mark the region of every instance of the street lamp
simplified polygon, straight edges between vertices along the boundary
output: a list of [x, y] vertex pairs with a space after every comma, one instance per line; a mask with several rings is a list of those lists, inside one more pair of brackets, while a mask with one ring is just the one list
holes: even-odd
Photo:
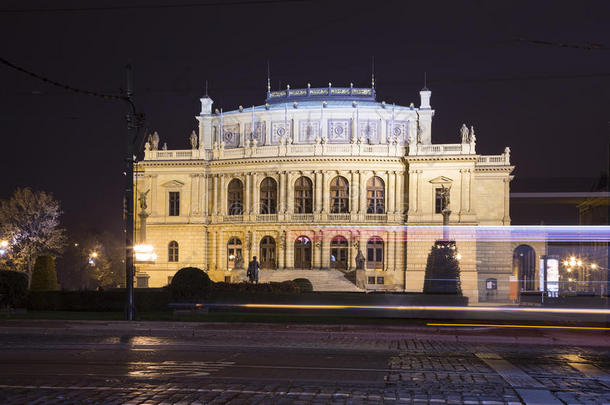
[[9, 244], [10, 243], [6, 240], [2, 240], [1, 242], [0, 240], [0, 256], [4, 256], [7, 252]]

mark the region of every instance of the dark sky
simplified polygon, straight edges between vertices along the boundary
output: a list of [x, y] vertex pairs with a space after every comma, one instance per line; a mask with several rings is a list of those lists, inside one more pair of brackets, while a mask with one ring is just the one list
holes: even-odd
[[[114, 94], [124, 85], [124, 65], [130, 60], [135, 68], [137, 105], [170, 148], [186, 148], [206, 79], [216, 107], [227, 109], [264, 103], [266, 87], [266, 59], [270, 59], [273, 86], [325, 86], [330, 81], [335, 85], [369, 85], [372, 55], [375, 61], [378, 100], [402, 104], [419, 103], [418, 91], [423, 87], [423, 76], [426, 71], [436, 114], [433, 126], [433, 143], [458, 143], [458, 130], [463, 122], [476, 128], [479, 154], [499, 154], [510, 144], [517, 179], [542, 178], [576, 179], [597, 176], [604, 166], [609, 135], [610, 57], [610, 1], [448, 1], [444, 2], [370, 1], [285, 1], [244, 3], [216, 2], [214, 6], [198, 7], [205, 0], [173, 1], [162, 0], [110, 1], [0, 1], [1, 57], [37, 73], [72, 86]], [[64, 204], [66, 226], [84, 225], [120, 230], [123, 185], [122, 168], [125, 141], [124, 106], [119, 101], [109, 101], [63, 91], [0, 64], [0, 128], [2, 152], [0, 197], [7, 197], [18, 185], [51, 191]], [[582, 191], [591, 186], [582, 180]]]

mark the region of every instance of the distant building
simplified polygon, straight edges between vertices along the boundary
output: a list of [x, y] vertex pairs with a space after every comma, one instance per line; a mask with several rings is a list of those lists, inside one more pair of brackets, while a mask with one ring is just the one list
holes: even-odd
[[[426, 240], [410, 238], [403, 225], [442, 225], [442, 188], [450, 188], [451, 225], [510, 225], [509, 184], [512, 178], [509, 148], [497, 155], [478, 155], [474, 130], [463, 125], [454, 144], [432, 144], [431, 90], [421, 90], [419, 107], [395, 105], [377, 101], [375, 88], [329, 87], [268, 91], [265, 104], [226, 112], [212, 111], [212, 98], [201, 97], [198, 134], [191, 137], [192, 149], [160, 150], [158, 136], [150, 137], [143, 160], [137, 164], [137, 192], [150, 191], [146, 197], [146, 242], [154, 246], [159, 256], [156, 264], [138, 265], [138, 285], [165, 286], [177, 270], [188, 265], [205, 269], [214, 281], [243, 281], [248, 261], [255, 255], [261, 263], [263, 280], [311, 278], [316, 289], [422, 291], [426, 260], [434, 240], [442, 235], [430, 233]], [[524, 272], [533, 290], [536, 282], [536, 259], [520, 271], [513, 266], [518, 243], [487, 242], [457, 241], [461, 259], [462, 289], [472, 300], [508, 300], [508, 278], [516, 271]], [[497, 291], [485, 290], [489, 279], [497, 280]], [[356, 271], [359, 251], [365, 259], [363, 269]], [[544, 248], [536, 247], [538, 254], [544, 254]]]

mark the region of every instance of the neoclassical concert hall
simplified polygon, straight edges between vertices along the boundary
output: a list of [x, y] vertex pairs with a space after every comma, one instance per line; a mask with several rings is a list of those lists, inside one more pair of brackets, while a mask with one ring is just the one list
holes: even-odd
[[[170, 149], [157, 132], [148, 137], [143, 159], [136, 164], [137, 242], [153, 245], [158, 260], [137, 265], [137, 285], [141, 287], [164, 287], [179, 268], [194, 266], [207, 271], [213, 281], [239, 282], [245, 280], [248, 262], [256, 255], [261, 266], [261, 282], [308, 278], [319, 291], [360, 291], [381, 290], [415, 292], [422, 290], [426, 260], [435, 240], [441, 237], [442, 209], [450, 209], [450, 226], [510, 226], [509, 193], [512, 167], [509, 147], [495, 155], [481, 155], [475, 150], [478, 135], [472, 125], [457, 126], [453, 144], [433, 144], [432, 124], [435, 111], [431, 105], [431, 91], [425, 87], [419, 94], [419, 105], [401, 105], [379, 101], [373, 84], [369, 87], [310, 87], [272, 91], [268, 86], [265, 104], [226, 111], [213, 107], [213, 100], [206, 94], [201, 100], [201, 112], [196, 118], [198, 126], [179, 149]], [[457, 241], [460, 262], [462, 290], [472, 301], [502, 301], [508, 298], [508, 280], [515, 272], [513, 256], [520, 243], [485, 242], [464, 238]], [[496, 279], [498, 287], [491, 295], [484, 283]], [[544, 254], [544, 246], [531, 246], [539, 254]], [[443, 200], [443, 190], [448, 190], [449, 198]]]

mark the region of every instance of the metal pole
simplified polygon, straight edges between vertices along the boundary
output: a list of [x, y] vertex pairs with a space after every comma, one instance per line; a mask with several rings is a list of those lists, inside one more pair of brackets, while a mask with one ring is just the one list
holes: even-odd
[[133, 210], [134, 206], [133, 183], [133, 166], [134, 162], [133, 153], [133, 144], [135, 137], [135, 132], [137, 125], [135, 113], [131, 100], [133, 88], [133, 74], [131, 65], [126, 65], [127, 83], [127, 90], [126, 94], [128, 103], [128, 110], [126, 115], [127, 127], [126, 145], [125, 168], [125, 193], [124, 197], [125, 201], [125, 247], [126, 287], [127, 297], [126, 295], [125, 318], [128, 322], [134, 320], [134, 292], [133, 288], [134, 270], [133, 254], [134, 214]]

